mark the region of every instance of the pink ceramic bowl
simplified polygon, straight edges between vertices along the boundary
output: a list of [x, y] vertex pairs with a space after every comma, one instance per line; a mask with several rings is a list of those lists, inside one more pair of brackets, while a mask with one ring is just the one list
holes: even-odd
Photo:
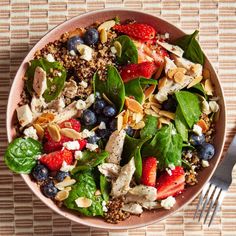
[[[192, 187], [188, 187], [184, 193], [176, 198], [177, 202], [174, 208], [170, 210], [161, 209], [156, 211], [144, 212], [141, 217], [133, 216], [127, 220], [115, 225], [106, 223], [103, 219], [97, 218], [79, 217], [75, 211], [70, 211], [64, 208], [60, 208], [55, 205], [53, 201], [43, 196], [36, 184], [32, 182], [28, 175], [22, 175], [22, 177], [26, 183], [38, 198], [54, 211], [65, 217], [78, 223], [98, 228], [115, 229], [126, 229], [145, 226], [152, 223], [157, 222], [163, 219], [177, 211], [185, 205], [192, 201], [198, 194], [201, 190], [203, 186], [209, 179], [213, 173], [220, 159], [224, 144], [226, 127], [226, 117], [224, 97], [220, 82], [209, 60], [206, 58], [206, 66], [211, 72], [213, 82], [215, 86], [216, 95], [220, 97], [220, 113], [219, 120], [216, 126], [216, 135], [215, 142], [216, 152], [215, 156], [211, 161], [209, 167], [200, 172], [198, 177], [199, 183]], [[162, 33], [169, 32], [172, 40], [184, 35], [184, 32], [172, 24], [158, 17], [138, 11], [118, 9], [107, 9], [91, 12], [73, 18], [61, 24], [52, 30], [47, 34], [33, 47], [20, 66], [12, 85], [9, 97], [7, 109], [7, 133], [9, 143], [13, 139], [15, 132], [13, 126], [15, 119], [16, 119], [15, 110], [20, 99], [20, 95], [23, 88], [23, 79], [27, 66], [27, 62], [32, 59], [36, 51], [44, 47], [48, 43], [58, 39], [64, 32], [73, 30], [77, 27], [85, 27], [97, 21], [103, 21], [119, 16], [121, 20], [129, 19], [133, 19], [139, 22], [150, 24], [152, 26]]]

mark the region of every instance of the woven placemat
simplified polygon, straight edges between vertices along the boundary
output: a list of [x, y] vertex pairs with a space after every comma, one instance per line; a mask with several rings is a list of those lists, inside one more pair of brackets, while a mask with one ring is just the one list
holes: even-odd
[[[5, 166], [2, 159], [7, 143], [5, 124], [5, 112], [10, 85], [21, 62], [31, 47], [50, 29], [67, 19], [85, 12], [108, 7], [122, 7], [143, 10], [165, 18], [190, 33], [195, 29], [200, 29], [200, 39], [202, 46], [217, 70], [224, 89], [228, 112], [226, 149], [236, 131], [236, 78], [236, 4], [235, 0], [227, 1], [220, 1], [186, 0], [182, 1], [168, 0], [110, 0], [104, 1], [92, 0], [0, 0], [0, 148], [0, 235], [76, 235], [83, 236], [98, 235], [124, 236], [133, 235], [137, 236], [176, 235], [215, 235], [236, 235], [236, 181], [234, 181], [223, 203], [221, 210], [210, 229], [203, 225], [192, 220], [193, 214], [196, 208], [197, 199], [178, 213], [159, 223], [133, 230], [118, 232], [110, 232], [91, 228], [74, 223], [54, 213], [33, 195], [20, 177], [11, 173]], [[232, 176], [236, 178], [236, 168]]]

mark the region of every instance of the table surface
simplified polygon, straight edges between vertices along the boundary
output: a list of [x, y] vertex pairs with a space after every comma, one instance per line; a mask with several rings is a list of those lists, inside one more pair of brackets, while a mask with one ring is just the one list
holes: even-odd
[[88, 11], [111, 7], [122, 7], [141, 10], [161, 16], [190, 33], [195, 29], [200, 29], [200, 41], [203, 48], [213, 63], [219, 75], [225, 94], [228, 115], [226, 150], [236, 131], [236, 79], [236, 71], [235, 67], [236, 61], [236, 4], [234, 0], [229, 1], [201, 0], [186, 0], [182, 1], [168, 0], [96, 0], [0, 0], [0, 129], [0, 235], [76, 235], [85, 236], [96, 235], [129, 236], [180, 235], [215, 235], [236, 235], [236, 167], [233, 174], [234, 181], [211, 228], [192, 220], [193, 214], [196, 208], [197, 199], [176, 214], [163, 221], [146, 227], [128, 231], [112, 232], [91, 228], [74, 223], [53, 212], [34, 196], [22, 180], [20, 176], [14, 175], [7, 169], [2, 160], [7, 143], [5, 124], [6, 105], [11, 82], [21, 62], [33, 45], [49, 30], [58, 24], [72, 17]]

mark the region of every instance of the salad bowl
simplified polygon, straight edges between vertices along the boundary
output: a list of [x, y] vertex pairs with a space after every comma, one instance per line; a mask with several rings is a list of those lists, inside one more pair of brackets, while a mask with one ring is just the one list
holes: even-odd
[[[127, 220], [119, 222], [119, 224], [110, 224], [99, 218], [79, 216], [74, 212], [63, 207], [61, 208], [56, 205], [52, 200], [43, 195], [35, 182], [26, 174], [21, 174], [22, 178], [32, 191], [45, 205], [66, 218], [81, 224], [93, 227], [115, 230], [116, 229], [127, 229], [145, 226], [162, 220], [179, 210], [184, 206], [192, 201], [199, 193], [205, 184], [211, 177], [220, 159], [224, 144], [226, 128], [226, 112], [223, 91], [218, 77], [212, 65], [206, 55], [204, 65], [210, 71], [211, 77], [215, 90], [215, 94], [219, 99], [219, 104], [220, 110], [218, 119], [216, 122], [214, 143], [215, 151], [214, 157], [210, 162], [210, 166], [201, 170], [198, 175], [198, 182], [196, 185], [188, 187], [182, 194], [176, 197], [176, 204], [169, 211], [163, 208], [151, 211], [144, 211], [141, 216], [141, 217], [133, 215]], [[176, 39], [186, 35], [181, 29], [163, 19], [152, 15], [137, 11], [120, 9], [105, 9], [102, 10], [91, 12], [75, 17], [59, 25], [46, 34], [31, 50], [25, 58], [19, 68], [12, 85], [9, 96], [7, 110], [7, 131], [8, 141], [11, 142], [16, 134], [15, 127], [16, 116], [15, 111], [21, 99], [21, 95], [24, 85], [23, 78], [27, 69], [27, 63], [34, 58], [35, 53], [47, 44], [56, 40], [64, 33], [73, 30], [78, 27], [85, 27], [91, 25], [97, 21], [102, 22], [114, 18], [115, 16], [119, 16], [120, 20], [132, 19], [139, 23], [149, 24], [159, 32], [164, 35], [167, 31], [170, 35], [170, 42], [175, 41]]]

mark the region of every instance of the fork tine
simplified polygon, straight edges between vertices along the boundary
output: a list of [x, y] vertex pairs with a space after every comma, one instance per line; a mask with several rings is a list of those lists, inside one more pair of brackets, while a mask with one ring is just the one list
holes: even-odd
[[204, 203], [202, 209], [200, 213], [200, 215], [198, 219], [198, 221], [200, 221], [204, 213], [206, 207], [210, 199], [215, 188], [215, 185], [211, 184], [208, 192]]
[[220, 188], [216, 186], [215, 191], [214, 191], [212, 200], [209, 207], [206, 215], [204, 221], [204, 225], [206, 223], [208, 216], [213, 206], [221, 191], [221, 188]]
[[221, 190], [219, 194], [218, 200], [216, 204], [216, 206], [211, 217], [210, 221], [208, 225], [209, 228], [218, 210], [221, 205], [226, 193], [227, 192], [221, 189]]
[[202, 203], [206, 193], [207, 193], [208, 189], [209, 189], [210, 183], [207, 183], [204, 187], [202, 191], [201, 196], [200, 195], [198, 203], [193, 219], [195, 219], [196, 218], [200, 205], [202, 205]]

